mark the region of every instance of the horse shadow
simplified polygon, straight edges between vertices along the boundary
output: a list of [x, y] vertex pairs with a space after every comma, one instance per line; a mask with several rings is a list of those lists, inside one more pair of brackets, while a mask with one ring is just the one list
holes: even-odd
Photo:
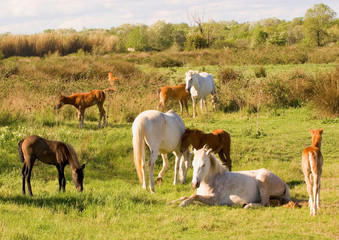
[[303, 184], [304, 182], [305, 181], [297, 180], [293, 180], [285, 183], [289, 186], [290, 189], [294, 189], [295, 187]]

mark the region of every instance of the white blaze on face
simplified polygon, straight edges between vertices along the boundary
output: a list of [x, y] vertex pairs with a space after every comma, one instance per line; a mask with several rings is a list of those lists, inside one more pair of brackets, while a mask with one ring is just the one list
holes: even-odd
[[193, 162], [193, 169], [192, 186], [197, 188], [199, 187], [201, 182], [206, 176], [208, 172], [210, 162], [209, 159], [208, 155], [206, 155], [206, 152], [202, 150], [198, 151], [195, 150], [194, 152], [195, 154]]

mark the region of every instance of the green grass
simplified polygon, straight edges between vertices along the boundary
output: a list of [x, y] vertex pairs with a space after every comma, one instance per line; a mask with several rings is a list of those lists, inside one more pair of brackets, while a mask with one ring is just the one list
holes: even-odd
[[[339, 237], [338, 215], [339, 183], [338, 149], [339, 119], [315, 119], [306, 107], [296, 109], [282, 109], [252, 114], [245, 112], [226, 114], [219, 112], [208, 115], [200, 115], [195, 119], [184, 116], [183, 119], [187, 127], [195, 127], [208, 132], [220, 127], [229, 132], [232, 138], [231, 155], [235, 171], [265, 167], [273, 171], [289, 184], [292, 197], [303, 200], [308, 198], [301, 168], [301, 150], [312, 143], [308, 128], [324, 128], [322, 151], [324, 159], [321, 196], [322, 208], [316, 217], [310, 217], [308, 207], [292, 209], [281, 207], [274, 207], [246, 210], [239, 207], [191, 205], [185, 208], [179, 208], [175, 205], [168, 205], [172, 200], [193, 194], [194, 190], [188, 184], [172, 186], [173, 177], [174, 159], [170, 154], [170, 166], [166, 173], [163, 186], [156, 186], [156, 193], [152, 194], [141, 189], [134, 167], [133, 158], [131, 123], [116, 124], [111, 122], [107, 128], [97, 130], [95, 121], [85, 120], [85, 128], [80, 130], [76, 118], [56, 123], [52, 117], [39, 116], [28, 121], [13, 120], [0, 127], [0, 239], [210, 239], [214, 238], [223, 239], [334, 239]], [[39, 163], [34, 166], [32, 179], [33, 197], [21, 196], [21, 166], [17, 153], [17, 141], [30, 134], [37, 134], [50, 139], [59, 140], [72, 144], [80, 157], [81, 163], [86, 163], [84, 186], [84, 192], [78, 194], [72, 182], [69, 167], [66, 168], [66, 193], [58, 193], [57, 168]], [[156, 174], [161, 169], [162, 163], [159, 157], [156, 167]], [[192, 179], [192, 170], [188, 170], [188, 181]]]

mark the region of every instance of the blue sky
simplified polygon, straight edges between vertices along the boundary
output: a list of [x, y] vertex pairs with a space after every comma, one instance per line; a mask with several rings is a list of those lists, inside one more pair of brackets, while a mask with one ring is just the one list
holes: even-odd
[[333, 0], [316, 1], [306, 0], [228, 0], [224, 1], [212, 0], [208, 1], [196, 0], [147, 0], [143, 1], [131, 0], [0, 0], [0, 34], [8, 32], [15, 34], [27, 34], [40, 33], [47, 29], [72, 28], [79, 31], [85, 28], [100, 28], [109, 29], [127, 23], [135, 24], [140, 23], [151, 25], [159, 20], [163, 20], [168, 23], [189, 23], [187, 13], [200, 13], [204, 12], [204, 18], [206, 21], [210, 19], [217, 21], [223, 20], [227, 21], [234, 20], [240, 23], [254, 21], [272, 17], [276, 17], [282, 20], [291, 20], [296, 17], [303, 17], [307, 9], [312, 8], [314, 4], [322, 3], [326, 4], [336, 12], [338, 18], [339, 10], [339, 0]]

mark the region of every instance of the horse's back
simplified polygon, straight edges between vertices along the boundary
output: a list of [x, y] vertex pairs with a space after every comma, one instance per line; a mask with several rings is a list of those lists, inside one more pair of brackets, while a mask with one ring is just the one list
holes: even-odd
[[268, 190], [270, 196], [281, 196], [285, 193], [286, 189], [286, 184], [275, 174], [269, 170], [264, 168], [260, 169], [247, 171]]
[[213, 76], [211, 74], [204, 72], [200, 73], [199, 74], [199, 89], [193, 89], [195, 90], [191, 91], [191, 95], [194, 96], [198, 95], [200, 97], [204, 98], [209, 94], [215, 94], [215, 85]]
[[221, 181], [217, 184], [221, 187], [219, 187], [220, 194], [222, 195], [221, 205], [242, 205], [247, 204], [251, 202], [260, 202], [261, 200], [258, 186], [257, 182], [253, 177], [242, 172], [231, 172], [227, 171], [220, 177]]
[[21, 145], [22, 151], [25, 157], [25, 158], [33, 156], [34, 157], [38, 158], [40, 161], [45, 162], [49, 162], [49, 160], [45, 160], [46, 158], [50, 158], [50, 156], [55, 156], [54, 152], [53, 141], [48, 140], [36, 135], [32, 135], [25, 138]]

